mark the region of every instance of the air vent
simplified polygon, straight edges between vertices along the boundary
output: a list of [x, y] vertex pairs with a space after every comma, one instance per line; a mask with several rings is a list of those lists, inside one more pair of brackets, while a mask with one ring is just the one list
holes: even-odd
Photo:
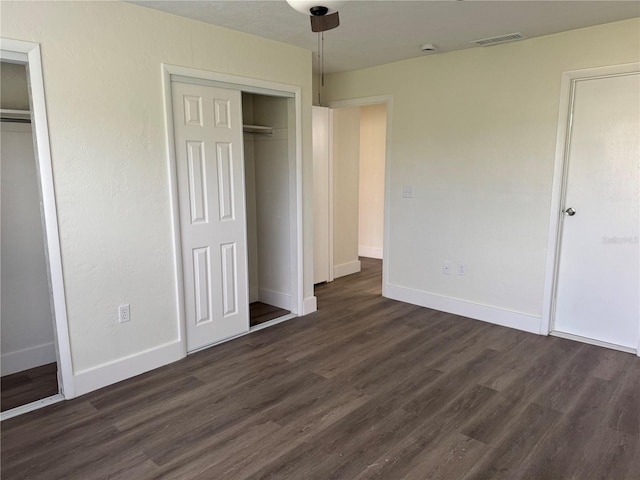
[[519, 33], [514, 33], [502, 35], [494, 37], [477, 40], [472, 41], [468, 42], [480, 46], [489, 46], [516, 41], [528, 38], [525, 34]]

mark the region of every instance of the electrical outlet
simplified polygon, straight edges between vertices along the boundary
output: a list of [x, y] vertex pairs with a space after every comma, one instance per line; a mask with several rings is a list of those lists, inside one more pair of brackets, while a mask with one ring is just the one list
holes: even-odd
[[128, 322], [131, 320], [130, 311], [130, 307], [129, 303], [124, 305], [120, 305], [119, 308], [119, 322], [121, 323]]
[[442, 273], [447, 275], [451, 274], [452, 267], [451, 262], [447, 261], [445, 261], [443, 262]]
[[406, 185], [404, 186], [403, 187], [403, 197], [406, 198], [413, 198], [413, 187], [410, 185]]
[[458, 267], [457, 272], [458, 275], [463, 276], [465, 275], [466, 269], [465, 265], [460, 263], [457, 267]]

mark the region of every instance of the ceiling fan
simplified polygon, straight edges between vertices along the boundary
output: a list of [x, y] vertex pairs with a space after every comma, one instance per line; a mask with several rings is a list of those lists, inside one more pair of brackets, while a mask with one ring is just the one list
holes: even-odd
[[312, 32], [322, 32], [336, 28], [340, 25], [339, 19], [338, 8], [343, 2], [342, 0], [286, 0], [290, 6], [299, 12], [310, 16], [311, 26]]
[[321, 80], [318, 90], [318, 105], [322, 105], [322, 88], [325, 82], [324, 67], [324, 32], [340, 26], [338, 8], [345, 0], [285, 0], [289, 5], [300, 13], [310, 16], [311, 26], [312, 32], [318, 33], [318, 68]]

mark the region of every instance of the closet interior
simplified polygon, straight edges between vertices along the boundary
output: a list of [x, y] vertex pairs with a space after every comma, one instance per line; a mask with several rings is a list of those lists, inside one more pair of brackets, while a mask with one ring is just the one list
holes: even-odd
[[249, 294], [251, 327], [291, 314], [292, 290], [295, 273], [292, 269], [291, 187], [294, 183], [290, 166], [290, 152], [295, 151], [295, 142], [289, 136], [292, 102], [289, 98], [242, 92], [242, 106], [244, 130], [244, 148]]
[[1, 281], [1, 343], [0, 347], [1, 371], [1, 411], [5, 412], [55, 395], [59, 392], [53, 318], [45, 243], [44, 224], [41, 209], [41, 196], [32, 130], [26, 65], [2, 61], [0, 67], [0, 120], [1, 236]]

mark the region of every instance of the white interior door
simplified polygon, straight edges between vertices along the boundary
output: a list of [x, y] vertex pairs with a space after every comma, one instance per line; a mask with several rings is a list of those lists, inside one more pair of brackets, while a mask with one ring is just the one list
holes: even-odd
[[249, 327], [246, 230], [243, 159], [243, 144], [241, 102], [241, 92], [234, 90], [172, 82], [172, 96], [181, 232], [187, 343], [187, 350], [191, 351], [246, 331]]
[[330, 110], [325, 107], [313, 106], [313, 188], [314, 210], [314, 284], [330, 281], [331, 246], [330, 209], [330, 125]]
[[566, 181], [558, 271], [554, 330], [631, 349], [638, 349], [639, 327], [639, 216], [640, 74], [632, 74], [575, 80], [573, 87], [573, 106], [565, 169]]

